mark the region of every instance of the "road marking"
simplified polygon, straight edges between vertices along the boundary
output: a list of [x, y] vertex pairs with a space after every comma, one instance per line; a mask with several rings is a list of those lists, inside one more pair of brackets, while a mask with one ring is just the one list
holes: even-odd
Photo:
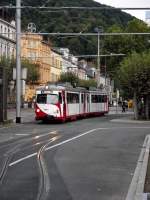
[[[142, 129], [144, 128], [149, 129], [150, 127], [113, 127], [109, 128], [98, 128], [90, 130], [86, 132], [80, 134], [76, 136], [69, 139], [65, 140], [61, 142], [51, 146], [45, 149], [47, 150], [45, 151], [50, 150], [54, 148], [70, 142], [79, 138], [86, 135], [94, 132], [100, 130], [107, 130], [119, 128], [122, 129], [120, 128], [124, 129], [128, 128], [135, 129], [140, 129], [138, 128]], [[34, 153], [29, 155], [28, 155], [9, 164], [9, 166], [13, 166], [21, 162], [37, 155], [37, 152]], [[44, 134], [47, 135], [49, 134]], [[42, 137], [41, 135], [40, 137]]]
[[[62, 145], [77, 139], [81, 137], [94, 132], [100, 130], [106, 130], [111, 128], [96, 128], [98, 129], [93, 129], [89, 131], [83, 133], [69, 139], [65, 140], [61, 142], [51, 146], [51, 147], [46, 148], [46, 152], [48, 150], [50, 150], [54, 148]], [[9, 164], [9, 166], [13, 166], [21, 162], [37, 155], [37, 152], [34, 153], [29, 155], [15, 161]]]
[[14, 134], [17, 136], [27, 136], [31, 134], [29, 134]]

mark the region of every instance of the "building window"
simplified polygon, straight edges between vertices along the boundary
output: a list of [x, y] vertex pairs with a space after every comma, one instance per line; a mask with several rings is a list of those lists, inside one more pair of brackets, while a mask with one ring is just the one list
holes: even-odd
[[29, 40], [28, 43], [28, 47], [31, 48], [36, 48], [36, 41]]
[[0, 33], [2, 34], [3, 32], [3, 26], [1, 25]]
[[37, 60], [36, 59], [36, 52], [29, 52], [28, 54], [28, 58], [33, 61]]
[[6, 32], [7, 34], [7, 28], [5, 26], [5, 32], [4, 30], [5, 36], [7, 36]]

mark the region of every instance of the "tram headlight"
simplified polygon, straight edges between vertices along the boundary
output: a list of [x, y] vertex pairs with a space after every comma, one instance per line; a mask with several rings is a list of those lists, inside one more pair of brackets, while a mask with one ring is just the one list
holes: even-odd
[[37, 109], [36, 112], [39, 113], [40, 111], [40, 109]]

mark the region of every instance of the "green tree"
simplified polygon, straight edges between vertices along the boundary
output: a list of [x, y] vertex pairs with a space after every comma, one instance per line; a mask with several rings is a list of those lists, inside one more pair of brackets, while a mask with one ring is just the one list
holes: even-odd
[[12, 68], [13, 70], [12, 65], [13, 61], [11, 59], [7, 58], [4, 56], [3, 55], [0, 59], [0, 63], [1, 71], [3, 67], [4, 67], [7, 73], [7, 77], [8, 81], [12, 80]]
[[[28, 60], [22, 60], [21, 63], [21, 67], [23, 68], [27, 68], [27, 83], [33, 84], [37, 82], [39, 79], [39, 73], [38, 71], [39, 65], [31, 62]], [[16, 59], [12, 58], [12, 59], [4, 57], [1, 57], [0, 62], [0, 66], [4, 66], [7, 72], [8, 81], [12, 80], [13, 72], [13, 68], [16, 68]]]
[[75, 74], [71, 72], [66, 72], [68, 73], [62, 73], [60, 77], [59, 82], [67, 82], [72, 83], [70, 84], [74, 87], [86, 87], [84, 88], [93, 87], [97, 87], [97, 83], [96, 81], [92, 79], [88, 80], [82, 80], [78, 78]]
[[89, 79], [91, 80], [80, 80], [79, 82], [79, 86], [82, 87], [86, 88], [93, 87], [97, 87], [97, 82], [93, 79]]
[[63, 73], [60, 75], [59, 82], [64, 82], [62, 83], [66, 82], [69, 82], [72, 86], [76, 87], [79, 83], [79, 79], [75, 74], [71, 72], [66, 72], [68, 73]]
[[140, 112], [141, 100], [143, 97], [144, 105], [144, 114], [146, 119], [149, 119], [150, 117], [150, 107], [149, 109], [150, 96], [150, 52], [145, 52], [140, 54], [135, 52], [132, 53], [132, 54], [127, 57], [121, 62], [121, 66], [118, 72], [118, 77], [119, 79], [123, 90], [128, 92], [129, 94], [133, 96], [134, 100], [135, 114], [135, 119], [139, 119], [141, 114]]
[[[108, 54], [111, 53], [115, 53], [119, 54], [122, 53], [126, 55], [127, 57], [132, 52], [134, 51], [139, 53], [145, 51], [150, 48], [149, 40], [149, 36], [143, 35], [121, 35], [119, 36], [106, 36], [104, 39], [104, 50], [103, 48], [104, 53]], [[107, 32], [112, 33], [122, 32], [123, 33], [131, 33], [129, 32], [136, 33], [142, 33], [146, 32], [148, 33], [150, 32], [150, 28], [147, 25], [147, 24], [137, 19], [132, 19], [134, 20], [129, 21], [125, 29], [124, 27], [123, 27], [116, 24], [112, 26], [107, 29]], [[107, 58], [107, 72], [114, 77], [115, 77], [116, 71], [118, 70], [119, 64], [124, 58], [123, 56], [119, 56], [117, 57], [111, 57]]]
[[32, 84], [34, 84], [38, 82], [39, 78], [40, 74], [39, 76], [39, 70], [38, 72], [39, 66], [39, 64], [37, 64], [33, 63], [28, 60], [23, 60], [21, 64], [22, 68], [27, 68], [27, 81], [26, 79], [27, 83]]

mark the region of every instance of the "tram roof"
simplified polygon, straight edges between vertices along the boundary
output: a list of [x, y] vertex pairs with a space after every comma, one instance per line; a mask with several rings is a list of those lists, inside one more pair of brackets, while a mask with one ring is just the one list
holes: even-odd
[[46, 84], [48, 85], [38, 87], [37, 90], [48, 90], [46, 91], [50, 90], [54, 90], [57, 91], [62, 90], [66, 90], [76, 92], [97, 92], [106, 93], [106, 92], [101, 90], [97, 88], [91, 87], [87, 88], [81, 87], [74, 87], [69, 83], [62, 83], [64, 84], [60, 83], [56, 84], [58, 83], [54, 84]]

